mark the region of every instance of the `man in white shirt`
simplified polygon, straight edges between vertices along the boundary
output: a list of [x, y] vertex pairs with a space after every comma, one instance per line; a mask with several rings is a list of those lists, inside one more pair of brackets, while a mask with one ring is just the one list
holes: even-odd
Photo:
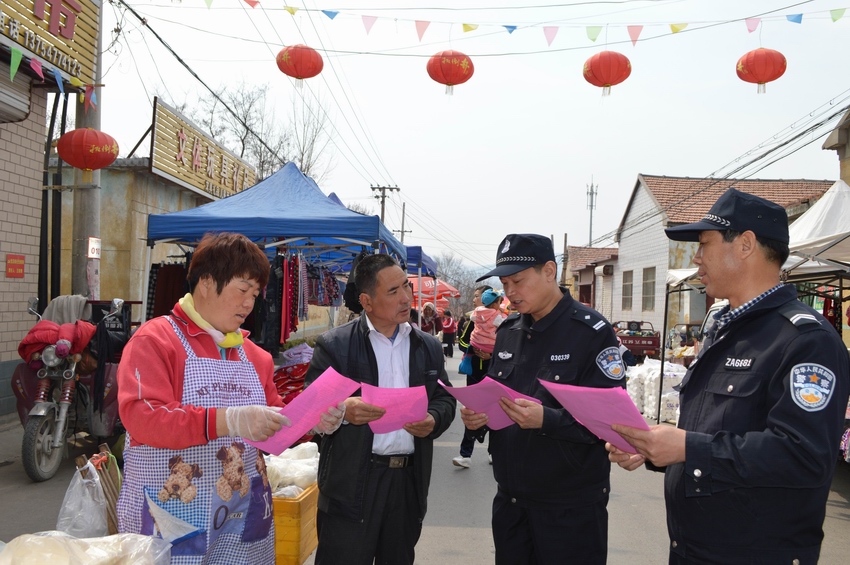
[[425, 387], [428, 397], [427, 415], [422, 421], [406, 423], [402, 429], [384, 434], [374, 434], [368, 424], [384, 415], [384, 408], [363, 402], [359, 396], [347, 398], [344, 424], [333, 433], [323, 436], [320, 441], [319, 498], [317, 521], [319, 543], [315, 561], [316, 565], [370, 565], [374, 562], [396, 565], [414, 564], [414, 552], [426, 511], [434, 440], [450, 426], [455, 414], [456, 401], [436, 381], [448, 382], [441, 345], [437, 339], [409, 325], [412, 294], [407, 276], [391, 256], [377, 254], [365, 257], [358, 263], [353, 279], [364, 311], [360, 318], [327, 332], [318, 338], [306, 379], [308, 387], [328, 366], [356, 381], [386, 388]]

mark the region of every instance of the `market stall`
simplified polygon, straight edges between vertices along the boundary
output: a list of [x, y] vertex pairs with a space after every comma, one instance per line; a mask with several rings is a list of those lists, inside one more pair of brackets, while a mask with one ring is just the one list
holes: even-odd
[[[148, 217], [147, 237], [149, 249], [159, 243], [178, 244], [188, 252], [208, 232], [231, 231], [243, 234], [267, 249], [273, 266], [270, 282], [273, 287], [267, 294], [277, 301], [266, 309], [277, 313], [278, 320], [267, 318], [269, 324], [254, 329], [263, 341], [262, 345], [268, 349], [285, 339], [293, 325], [305, 317], [308, 304], [334, 306], [334, 274], [341, 273], [361, 253], [385, 252], [397, 258], [402, 265], [406, 264], [407, 250], [376, 217], [348, 210], [338, 199], [327, 197], [314, 181], [302, 173], [292, 161], [272, 176], [237, 194], [196, 208], [165, 214], [153, 214]], [[153, 298], [150, 291], [151, 276], [145, 276], [144, 311], [148, 314], [148, 304]], [[293, 284], [299, 284], [298, 292], [293, 292]]]

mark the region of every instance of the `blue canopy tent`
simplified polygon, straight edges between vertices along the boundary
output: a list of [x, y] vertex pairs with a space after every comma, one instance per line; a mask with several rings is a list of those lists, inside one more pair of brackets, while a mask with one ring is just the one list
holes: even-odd
[[436, 277], [437, 271], [437, 266], [435, 261], [425, 253], [420, 246], [406, 246], [407, 256], [407, 267], [410, 274], [416, 273], [419, 276], [423, 276]]
[[290, 252], [298, 252], [309, 262], [323, 265], [333, 270], [342, 270], [341, 265], [349, 265], [362, 250], [385, 252], [394, 256], [402, 265], [406, 264], [406, 249], [381, 222], [378, 216], [365, 215], [351, 210], [325, 195], [314, 181], [302, 173], [292, 161], [274, 174], [255, 185], [235, 195], [188, 210], [148, 216], [147, 239], [150, 248], [157, 243], [196, 245], [206, 232], [229, 231], [243, 234], [267, 248], [283, 246]]
[[327, 197], [313, 180], [303, 174], [291, 161], [277, 172], [259, 183], [235, 195], [188, 210], [162, 214], [150, 214], [148, 220], [147, 239], [150, 246], [159, 242], [195, 244], [208, 232], [225, 230], [240, 233], [269, 247], [284, 245], [291, 250], [299, 250], [312, 261], [324, 263], [348, 262], [364, 248], [378, 249], [395, 256], [402, 264], [406, 263], [406, 249], [381, 222], [377, 216], [367, 216], [348, 209]]

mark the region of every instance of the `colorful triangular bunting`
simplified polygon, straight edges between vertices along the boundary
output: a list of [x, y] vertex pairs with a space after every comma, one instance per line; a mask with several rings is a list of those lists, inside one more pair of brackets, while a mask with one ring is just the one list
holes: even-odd
[[628, 28], [628, 33], [631, 40], [634, 46], [635, 46], [642, 31], [643, 27], [642, 25], [629, 25]]
[[292, 15], [294, 16], [297, 12], [299, 9], [298, 7], [284, 6], [284, 9]]
[[415, 20], [416, 29], [420, 42], [421, 42], [425, 32], [430, 25], [430, 21]]
[[337, 11], [326, 10], [322, 10], [322, 13], [332, 20], [337, 16], [339, 12]]
[[515, 25], [504, 25], [503, 27], [507, 30], [509, 34], [512, 34], [517, 28], [517, 26]]
[[205, 0], [205, 2], [207, 6], [208, 9], [211, 8], [211, 7], [213, 0]]
[[18, 49], [12, 47], [11, 50], [10, 75], [10, 81], [14, 81], [14, 78], [18, 70], [20, 63], [22, 59], [22, 52]]
[[787, 15], [786, 18], [789, 22], [801, 24], [803, 18], [803, 14], [795, 14], [793, 15]]
[[362, 21], [367, 34], [368, 35], [372, 27], [376, 21], [378, 17], [372, 16], [362, 15]]
[[559, 30], [559, 26], [544, 26], [543, 29], [545, 38], [546, 38], [548, 46], [551, 46], [552, 43]]
[[464, 33], [469, 32], [476, 30], [479, 26], [478, 24], [464, 24], [466, 23], [462, 24], [462, 28]]
[[840, 8], [842, 9], [838, 9], [830, 10], [830, 14], [833, 22], [837, 21], [843, 17], [846, 9], [844, 8]]
[[44, 80], [44, 76], [41, 62], [34, 58], [30, 60], [30, 66], [42, 80]]
[[58, 69], [52, 66], [52, 72], [55, 78], [57, 85], [59, 89], [60, 93], [65, 94], [64, 81]]
[[745, 18], [745, 22], [748, 32], [751, 33], [755, 31], [758, 27], [760, 23], [760, 18]]
[[245, 0], [245, 1], [250, 7], [255, 8], [259, 3], [259, 1], [257, 0]]
[[591, 41], [595, 42], [599, 35], [602, 29], [602, 26], [587, 26], [586, 29], [587, 36]]
[[679, 24], [670, 24], [670, 28], [673, 34], [677, 33], [687, 28], [688, 24], [686, 23], [681, 23]]
[[71, 85], [79, 88], [84, 86], [84, 84], [81, 80], [76, 77], [71, 76], [73, 77], [70, 77], [70, 81]]

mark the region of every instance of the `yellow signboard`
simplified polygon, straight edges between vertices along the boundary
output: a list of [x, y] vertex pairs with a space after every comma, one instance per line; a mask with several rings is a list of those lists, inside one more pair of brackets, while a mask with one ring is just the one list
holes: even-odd
[[211, 196], [215, 199], [233, 195], [256, 184], [256, 172], [253, 167], [208, 137], [206, 133], [188, 119], [174, 109], [155, 98], [154, 104], [153, 128], [151, 154], [151, 172], [196, 192]]
[[44, 73], [56, 68], [66, 80], [74, 77], [86, 84], [94, 84], [99, 17], [102, 5], [100, 1], [90, 0], [3, 0], [0, 4], [0, 44], [20, 50], [25, 57], [41, 61]]

